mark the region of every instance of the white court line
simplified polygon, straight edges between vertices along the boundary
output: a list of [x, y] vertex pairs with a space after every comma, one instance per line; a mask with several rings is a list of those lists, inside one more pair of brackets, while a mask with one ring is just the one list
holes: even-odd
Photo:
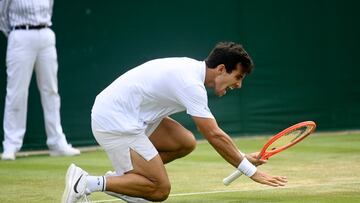
[[[284, 189], [301, 188], [299, 187], [309, 186], [307, 185], [295, 185], [291, 186], [287, 186], [279, 188], [270, 187], [266, 188], [258, 189], [244, 189], [228, 190], [208, 191], [198, 192], [186, 193], [170, 194], [169, 197], [189, 196], [196, 195], [202, 195], [211, 194], [224, 193], [241, 192], [252, 191], [265, 190]], [[318, 184], [311, 184], [310, 187], [328, 186], [339, 185], [358, 184], [360, 184], [360, 182], [349, 182], [345, 183], [339, 183], [341, 184], [336, 183]], [[106, 200], [102, 200], [92, 201], [92, 203], [112, 202], [121, 201], [123, 201], [119, 199], [110, 199]]]

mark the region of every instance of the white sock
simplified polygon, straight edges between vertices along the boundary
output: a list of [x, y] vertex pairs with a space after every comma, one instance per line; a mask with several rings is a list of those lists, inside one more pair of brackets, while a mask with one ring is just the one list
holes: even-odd
[[98, 191], [105, 191], [106, 189], [106, 177], [102, 176], [87, 176], [87, 188], [90, 192], [90, 193]]

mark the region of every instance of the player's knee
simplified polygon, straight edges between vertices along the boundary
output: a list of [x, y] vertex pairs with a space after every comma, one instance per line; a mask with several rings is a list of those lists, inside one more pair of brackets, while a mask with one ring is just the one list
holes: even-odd
[[167, 199], [170, 193], [171, 187], [170, 183], [166, 183], [168, 184], [164, 184], [160, 186], [158, 186], [152, 194], [151, 200], [154, 201], [163, 201]]
[[192, 152], [196, 147], [196, 140], [194, 136], [191, 132], [187, 132], [190, 134], [187, 137], [187, 139], [183, 146], [183, 149], [186, 154], [188, 154]]

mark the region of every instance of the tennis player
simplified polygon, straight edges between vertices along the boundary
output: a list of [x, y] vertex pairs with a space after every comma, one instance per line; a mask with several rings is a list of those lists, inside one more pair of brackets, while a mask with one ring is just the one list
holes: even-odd
[[216, 95], [222, 98], [229, 90], [240, 88], [246, 75], [250, 74], [253, 68], [253, 61], [241, 45], [231, 42], [218, 43], [204, 62], [188, 58], [165, 58], [149, 61], [130, 70], [118, 78], [97, 96], [92, 111], [92, 130], [96, 139], [106, 152], [116, 172], [108, 173], [104, 176], [91, 176], [84, 170], [73, 164], [69, 166], [66, 177], [66, 185], [62, 201], [68, 203], [74, 202], [96, 191], [102, 191], [129, 202], [163, 201], [169, 196], [171, 185], [164, 164], [187, 155], [196, 147], [196, 141], [193, 134], [168, 116], [177, 112], [186, 111], [192, 118], [200, 132], [204, 137], [225, 160], [256, 182], [272, 186], [283, 186], [287, 181], [286, 177], [280, 176], [272, 176], [258, 170], [256, 166], [266, 162], [257, 159], [255, 153], [245, 156], [241, 154], [232, 140], [218, 125], [208, 106], [206, 87], [214, 89]]

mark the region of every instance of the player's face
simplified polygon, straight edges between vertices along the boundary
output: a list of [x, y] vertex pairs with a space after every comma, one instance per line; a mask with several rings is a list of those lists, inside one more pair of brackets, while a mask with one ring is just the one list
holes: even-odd
[[241, 65], [239, 64], [238, 64], [236, 69], [234, 69], [231, 73], [227, 73], [225, 69], [225, 67], [221, 72], [215, 79], [215, 88], [214, 86], [215, 94], [220, 97], [221, 97], [225, 95], [227, 91], [232, 90], [236, 88], [241, 88], [242, 82], [245, 77], [245, 75], [247, 74], [243, 73], [243, 69]]

